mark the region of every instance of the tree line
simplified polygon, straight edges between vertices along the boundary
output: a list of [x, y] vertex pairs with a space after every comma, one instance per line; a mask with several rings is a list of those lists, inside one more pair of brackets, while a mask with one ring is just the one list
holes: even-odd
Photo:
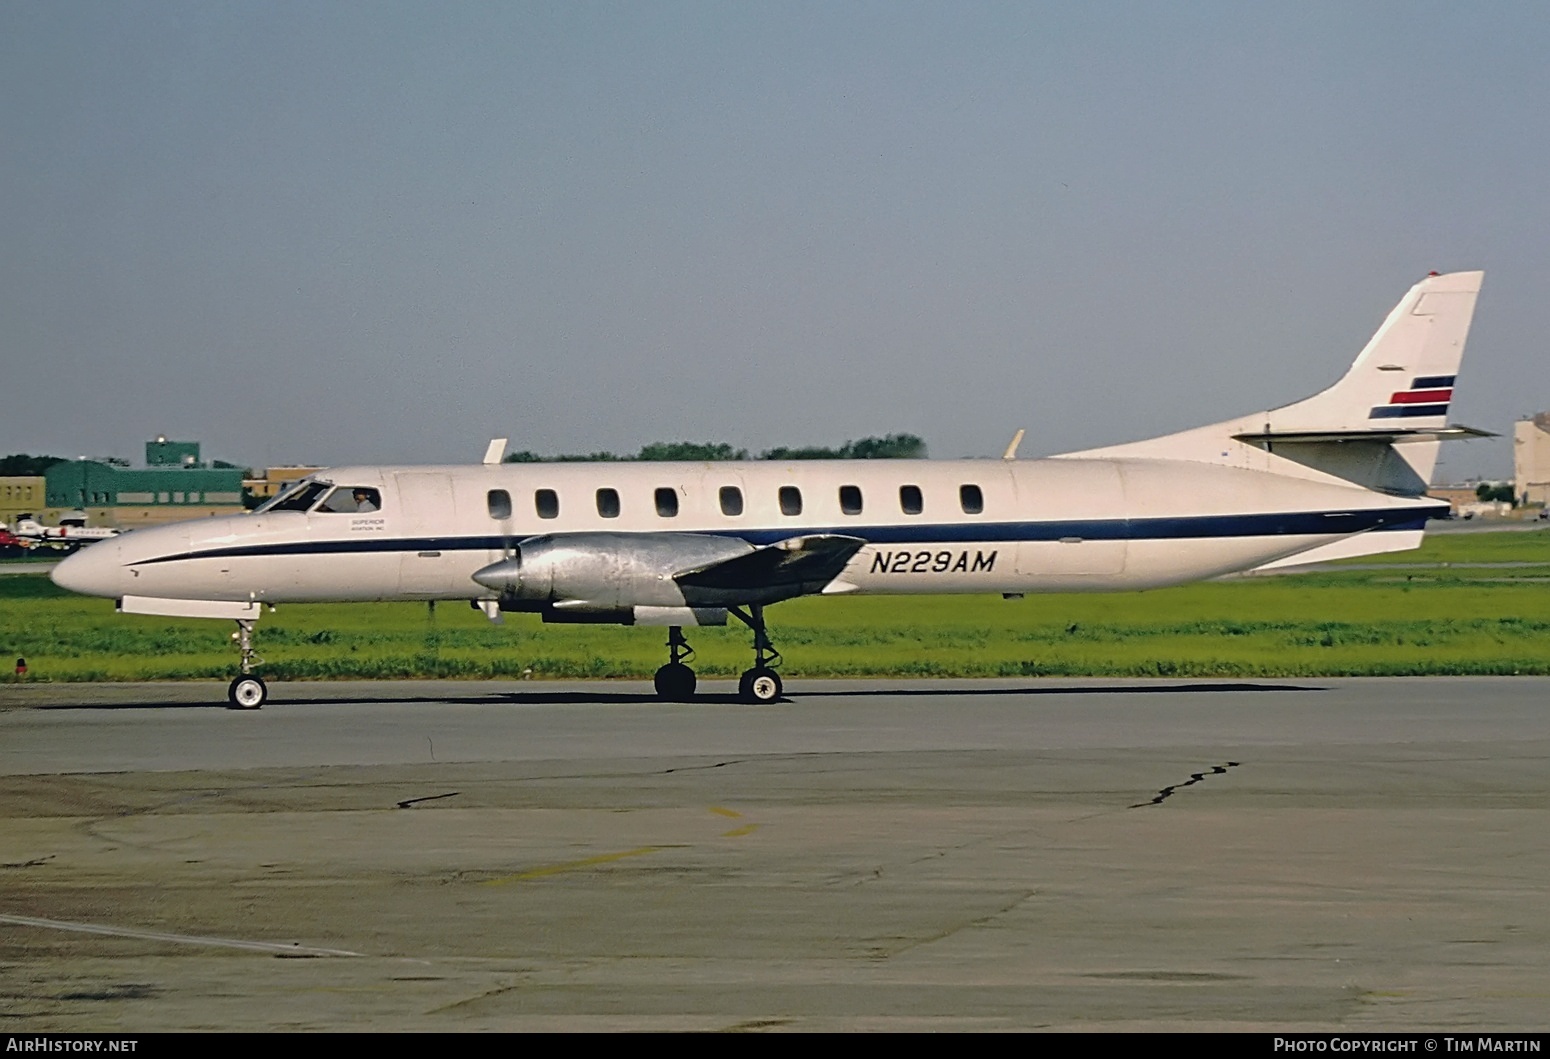
[[702, 462], [738, 461], [753, 459], [769, 461], [866, 459], [909, 459], [926, 458], [926, 443], [918, 436], [906, 432], [846, 441], [837, 447], [813, 446], [771, 448], [751, 457], [749, 450], [724, 443], [677, 441], [649, 443], [634, 455], [622, 455], [610, 452], [578, 454], [543, 455], [526, 450], [511, 453], [504, 458], [507, 463], [570, 462], [656, 462], [669, 461]]
[[14, 454], [0, 457], [0, 477], [42, 476], [47, 468], [66, 459], [62, 457], [45, 455]]
[[[43, 476], [47, 469], [57, 463], [70, 462], [69, 458], [49, 455], [11, 454], [0, 458], [0, 477], [17, 476]], [[223, 460], [211, 460], [210, 467], [217, 469], [241, 469], [246, 477], [254, 477], [252, 469]], [[128, 459], [114, 456], [92, 457], [97, 462], [127, 469], [132, 466]]]

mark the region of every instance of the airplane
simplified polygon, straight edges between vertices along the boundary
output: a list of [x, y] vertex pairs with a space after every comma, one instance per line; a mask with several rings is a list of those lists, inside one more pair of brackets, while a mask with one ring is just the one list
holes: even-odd
[[71, 553], [86, 544], [111, 538], [123, 532], [116, 528], [85, 526], [85, 517], [63, 518], [59, 526], [51, 527], [40, 524], [31, 513], [20, 513], [14, 524], [8, 528], [10, 534], [24, 542], [28, 548], [45, 547]]
[[121, 613], [235, 619], [240, 671], [227, 690], [234, 707], [260, 708], [269, 691], [254, 669], [253, 628], [264, 606], [313, 601], [465, 600], [498, 623], [505, 612], [536, 613], [545, 622], [666, 626], [668, 657], [653, 679], [660, 699], [688, 702], [697, 688], [684, 628], [740, 621], [753, 631], [753, 664], [739, 680], [742, 700], [770, 704], [784, 693], [764, 608], [805, 595], [1130, 591], [1258, 570], [1418, 547], [1427, 519], [1446, 515], [1447, 504], [1424, 496], [1443, 440], [1493, 435], [1446, 420], [1483, 273], [1431, 274], [1407, 291], [1338, 383], [1303, 401], [1162, 437], [1034, 460], [1016, 460], [1017, 437], [1001, 459], [504, 464], [505, 439], [493, 440], [480, 466], [344, 466], [308, 475], [251, 513], [137, 530], [67, 557], [51, 575], [66, 590], [116, 599]]
[[25, 552], [31, 549], [33, 542], [26, 538], [14, 534], [5, 523], [0, 522], [0, 555], [4, 555], [13, 551], [18, 552]]

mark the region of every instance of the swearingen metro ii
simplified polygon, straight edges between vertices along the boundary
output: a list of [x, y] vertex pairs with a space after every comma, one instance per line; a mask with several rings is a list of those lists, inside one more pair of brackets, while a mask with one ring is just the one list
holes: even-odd
[[1426, 519], [1446, 513], [1446, 506], [1424, 495], [1443, 440], [1485, 434], [1447, 423], [1447, 411], [1483, 273], [1462, 272], [1424, 278], [1403, 297], [1339, 383], [1304, 401], [1155, 439], [1029, 461], [1004, 460], [506, 464], [499, 439], [479, 466], [347, 467], [314, 473], [250, 514], [143, 529], [95, 544], [58, 565], [54, 582], [75, 592], [115, 598], [124, 613], [235, 619], [242, 662], [229, 696], [238, 707], [259, 708], [268, 691], [254, 670], [253, 628], [264, 604], [319, 601], [468, 600], [496, 622], [503, 611], [536, 612], [544, 621], [668, 626], [668, 660], [654, 680], [662, 699], [688, 700], [696, 687], [683, 627], [741, 621], [753, 631], [754, 665], [741, 676], [742, 698], [767, 703], [783, 693], [763, 608], [801, 595], [1076, 592], [1143, 589], [1251, 570], [1412, 548], [1420, 544]]

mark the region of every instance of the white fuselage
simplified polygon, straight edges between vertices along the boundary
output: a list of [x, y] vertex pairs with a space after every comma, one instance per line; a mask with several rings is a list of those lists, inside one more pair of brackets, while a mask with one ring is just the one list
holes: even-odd
[[[1440, 507], [1435, 501], [1248, 469], [1174, 460], [1062, 458], [1043, 460], [737, 462], [733, 463], [577, 463], [337, 468], [314, 477], [338, 487], [327, 510], [269, 510], [135, 531], [86, 549], [56, 570], [55, 581], [77, 591], [101, 596], [265, 602], [491, 598], [471, 577], [528, 538], [550, 534], [700, 534], [765, 545], [809, 534], [837, 534], [866, 541], [824, 593], [1016, 593], [1127, 590], [1184, 582], [1256, 567], [1363, 533], [1414, 532]], [[338, 499], [355, 490], [373, 491], [370, 512]]]

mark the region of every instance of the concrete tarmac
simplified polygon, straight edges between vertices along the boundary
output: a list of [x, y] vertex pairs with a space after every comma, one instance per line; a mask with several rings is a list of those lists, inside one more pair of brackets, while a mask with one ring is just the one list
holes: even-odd
[[1461, 1031], [1545, 1030], [1550, 1020], [1550, 681], [1541, 677], [1227, 682], [1178, 680], [790, 681], [790, 702], [742, 706], [723, 683], [694, 705], [657, 704], [644, 684], [404, 682], [278, 685], [262, 712], [226, 710], [221, 684], [0, 686], [0, 1010], [6, 1030], [836, 1030], [1179, 1029]]

